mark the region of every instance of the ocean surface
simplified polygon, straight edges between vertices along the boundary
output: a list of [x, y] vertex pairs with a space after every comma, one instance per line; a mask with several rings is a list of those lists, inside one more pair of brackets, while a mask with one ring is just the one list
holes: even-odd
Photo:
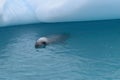
[[[4, 27], [0, 27], [0, 80], [120, 80], [120, 20], [110, 20], [106, 21], [95, 21], [81, 22], [59, 23], [55, 23], [47, 24], [43, 23], [27, 25], [12, 26]], [[69, 39], [63, 43], [53, 44], [49, 45], [45, 48], [43, 48], [35, 49], [34, 45], [36, 41], [39, 37], [55, 34], [61, 34], [64, 33], [69, 33], [70, 35]]]

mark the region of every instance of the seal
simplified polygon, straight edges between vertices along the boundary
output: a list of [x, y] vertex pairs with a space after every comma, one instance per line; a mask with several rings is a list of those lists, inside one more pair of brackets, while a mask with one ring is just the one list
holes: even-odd
[[53, 35], [44, 37], [40, 37], [36, 42], [35, 44], [35, 48], [44, 48], [49, 44], [61, 42], [63, 42], [68, 39], [69, 35], [67, 34], [61, 34], [57, 35]]
[[35, 48], [44, 47], [47, 45], [48, 45], [48, 38], [46, 37], [42, 37], [38, 39], [35, 44]]

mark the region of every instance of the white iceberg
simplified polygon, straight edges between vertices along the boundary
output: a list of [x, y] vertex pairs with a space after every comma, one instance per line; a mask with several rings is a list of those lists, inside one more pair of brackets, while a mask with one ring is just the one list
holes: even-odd
[[120, 17], [120, 0], [0, 0], [0, 26], [14, 25], [19, 24], [37, 23], [40, 22], [59, 22], [76, 21], [82, 21], [97, 20], [114, 19], [119, 19]]

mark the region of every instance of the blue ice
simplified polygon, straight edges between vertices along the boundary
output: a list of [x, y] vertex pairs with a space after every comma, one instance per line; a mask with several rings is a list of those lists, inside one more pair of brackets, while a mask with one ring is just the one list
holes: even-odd
[[119, 19], [120, 17], [120, 0], [0, 0], [0, 26], [14, 25], [23, 24], [33, 23], [46, 22], [46, 23], [60, 22], [79, 21], [83, 21], [96, 20], [115, 19]]

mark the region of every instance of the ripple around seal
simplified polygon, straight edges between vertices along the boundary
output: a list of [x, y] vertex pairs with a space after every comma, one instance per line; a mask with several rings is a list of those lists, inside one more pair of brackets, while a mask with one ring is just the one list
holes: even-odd
[[[91, 80], [109, 80], [120, 79], [120, 57], [119, 51], [120, 45], [120, 30], [119, 26], [120, 26], [119, 20], [108, 21], [90, 22], [67, 23], [53, 24], [42, 24], [26, 25], [0, 28], [0, 36], [2, 36], [0, 39], [0, 80], [34, 80], [32, 79], [39, 80]], [[35, 41], [40, 37], [43, 36], [51, 34], [59, 33], [63, 33], [65, 32], [70, 33], [70, 37], [66, 42], [57, 44], [49, 45], [45, 48], [39, 49], [35, 49], [34, 46]]]

